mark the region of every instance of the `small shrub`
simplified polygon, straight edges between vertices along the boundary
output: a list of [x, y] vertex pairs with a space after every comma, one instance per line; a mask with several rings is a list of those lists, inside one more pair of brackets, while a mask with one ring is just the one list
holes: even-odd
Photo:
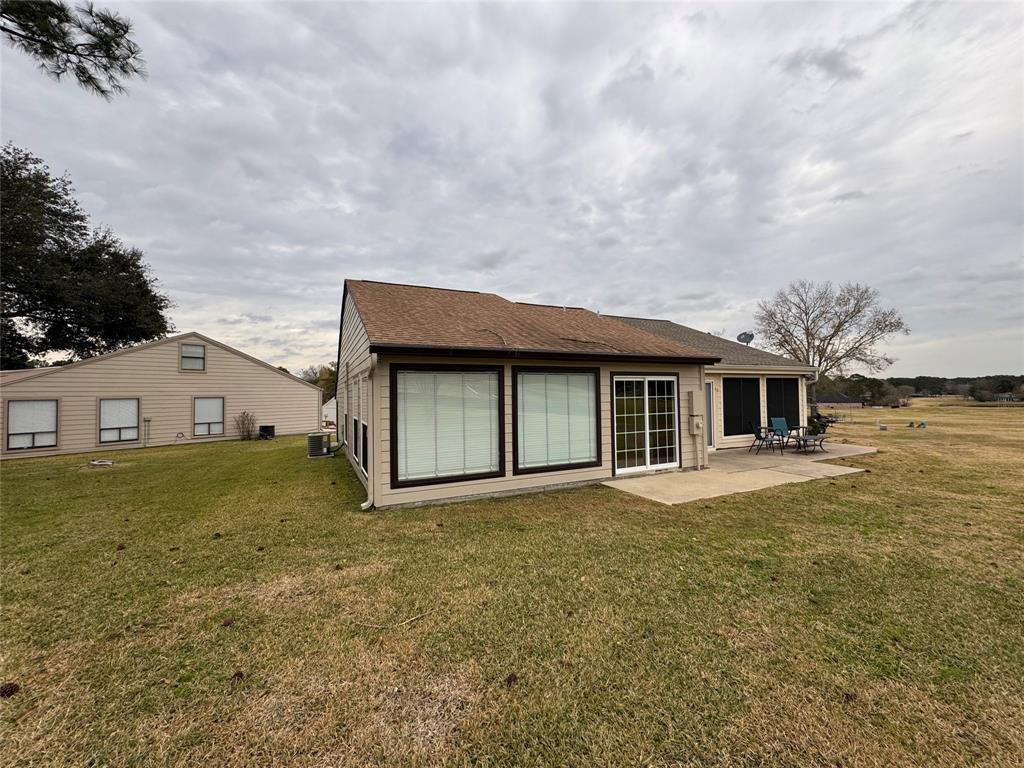
[[255, 437], [256, 431], [256, 420], [255, 415], [247, 411], [243, 411], [235, 416], [234, 423], [237, 432], [241, 440], [251, 440]]

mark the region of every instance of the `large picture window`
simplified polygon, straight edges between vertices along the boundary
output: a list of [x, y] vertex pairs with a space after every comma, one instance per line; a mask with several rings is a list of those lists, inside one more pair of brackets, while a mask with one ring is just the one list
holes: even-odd
[[8, 402], [7, 426], [7, 449], [27, 449], [53, 447], [57, 446], [58, 424], [58, 400], [21, 400]]
[[224, 399], [220, 397], [196, 397], [194, 401], [194, 419], [193, 436], [199, 436], [224, 435]]
[[402, 369], [392, 368], [392, 485], [410, 485], [503, 475], [502, 394], [501, 369], [476, 368], [450, 369]]
[[99, 439], [100, 443], [129, 442], [139, 440], [139, 399], [132, 399], [101, 399], [99, 403]]
[[515, 452], [517, 472], [550, 470], [580, 466], [595, 466], [599, 464], [598, 371], [527, 371], [518, 369], [514, 371], [515, 393]]
[[746, 435], [751, 433], [752, 429], [761, 425], [760, 406], [760, 378], [740, 378], [724, 377], [723, 382], [723, 420], [724, 436]]

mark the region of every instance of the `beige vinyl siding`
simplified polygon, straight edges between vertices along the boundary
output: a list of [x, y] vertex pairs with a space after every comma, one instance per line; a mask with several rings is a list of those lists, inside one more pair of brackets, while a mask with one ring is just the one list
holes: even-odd
[[714, 449], [720, 449], [749, 446], [753, 440], [752, 435], [746, 433], [736, 436], [724, 437], [723, 391], [723, 377], [760, 378], [760, 412], [762, 425], [767, 425], [767, 397], [766, 378], [798, 378], [798, 393], [801, 423], [806, 426], [808, 417], [806, 378], [802, 376], [787, 376], [783, 374], [767, 374], [755, 369], [724, 372], [714, 372], [710, 369], [706, 369], [707, 380], [713, 383], [714, 431]]
[[[135, 348], [35, 377], [2, 384], [3, 406], [0, 415], [3, 439], [0, 454], [5, 458], [40, 456], [89, 451], [113, 451], [127, 448], [193, 443], [238, 438], [233, 419], [244, 409], [255, 415], [257, 424], [274, 425], [279, 436], [318, 430], [320, 421], [320, 390], [202, 337], [183, 336]], [[7, 401], [15, 399], [59, 399], [58, 448], [52, 449], [8, 451], [6, 435]], [[99, 442], [99, 399], [139, 398], [140, 440], [113, 444]], [[194, 397], [224, 397], [225, 435], [193, 438], [193, 401]], [[181, 343], [205, 344], [207, 361], [205, 372], [179, 370], [179, 351]], [[144, 440], [149, 419], [149, 436]]]
[[[681, 425], [679, 438], [683, 468], [695, 469], [704, 456], [698, 440], [688, 433], [688, 424], [690, 392], [694, 392], [695, 412], [702, 407], [702, 367], [697, 365], [678, 366], [625, 363], [554, 362], [545, 360], [518, 359], [514, 361], [473, 358], [381, 358], [374, 372], [374, 396], [377, 428], [372, 459], [377, 470], [374, 474], [374, 502], [378, 507], [434, 501], [454, 497], [505, 493], [562, 484], [602, 480], [613, 476], [611, 373], [679, 374], [678, 394]], [[481, 365], [502, 366], [504, 373], [505, 473], [503, 477], [391, 489], [390, 484], [390, 364], [397, 363], [436, 363], [440, 369], [445, 365]], [[599, 384], [601, 419], [601, 466], [517, 475], [513, 474], [514, 462], [512, 443], [512, 366], [573, 367], [592, 367], [600, 369]]]
[[[371, 444], [375, 439], [375, 425], [369, 413], [369, 388], [372, 382], [369, 377], [371, 362], [368, 336], [351, 296], [346, 296], [343, 314], [343, 321], [340, 333], [339, 364], [336, 395], [339, 406], [339, 419], [347, 418], [348, 438], [344, 451], [361, 482], [366, 483], [360, 464], [360, 460], [352, 455], [352, 449], [356, 436], [353, 432], [353, 416], [358, 412], [360, 420], [366, 422], [369, 428]], [[371, 455], [370, 473], [375, 472]], [[358, 410], [355, 404], [358, 398]]]

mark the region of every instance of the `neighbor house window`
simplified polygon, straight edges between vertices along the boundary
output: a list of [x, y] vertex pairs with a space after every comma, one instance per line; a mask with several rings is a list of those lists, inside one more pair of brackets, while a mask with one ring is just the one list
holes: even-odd
[[139, 399], [100, 399], [99, 404], [99, 442], [106, 443], [136, 441], [139, 437]]
[[392, 484], [418, 484], [472, 478], [492, 477], [503, 474], [502, 393], [502, 369], [478, 367], [454, 369], [401, 369], [393, 366], [391, 383], [392, 459]]
[[20, 400], [8, 402], [7, 427], [7, 449], [26, 449], [52, 447], [57, 446], [58, 426], [58, 400]]
[[745, 435], [750, 434], [753, 429], [761, 425], [760, 404], [760, 378], [740, 378], [724, 377], [723, 382], [723, 422], [724, 436]]
[[193, 436], [224, 435], [224, 397], [196, 397], [194, 401], [194, 419]]
[[516, 389], [515, 404], [516, 470], [523, 471], [599, 465], [598, 376], [596, 370], [580, 371], [529, 371], [515, 370]]
[[205, 356], [206, 346], [201, 344], [181, 344], [180, 366], [181, 370], [194, 371], [206, 371], [206, 360]]

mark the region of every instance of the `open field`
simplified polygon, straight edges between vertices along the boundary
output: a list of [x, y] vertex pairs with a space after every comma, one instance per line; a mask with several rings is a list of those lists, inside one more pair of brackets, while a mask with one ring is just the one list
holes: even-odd
[[[601, 487], [371, 514], [358, 512], [362, 490], [342, 460], [305, 460], [301, 439], [118, 452], [114, 468], [90, 471], [83, 456], [7, 462], [2, 471], [2, 672], [22, 690], [0, 702], [0, 765], [519, 765], [626, 766], [669, 765], [1024, 766], [1024, 412], [916, 401], [910, 410], [858, 412], [836, 437], [881, 447], [879, 455], [846, 460], [871, 472], [669, 507]], [[907, 429], [909, 418], [928, 421], [928, 429]]]

